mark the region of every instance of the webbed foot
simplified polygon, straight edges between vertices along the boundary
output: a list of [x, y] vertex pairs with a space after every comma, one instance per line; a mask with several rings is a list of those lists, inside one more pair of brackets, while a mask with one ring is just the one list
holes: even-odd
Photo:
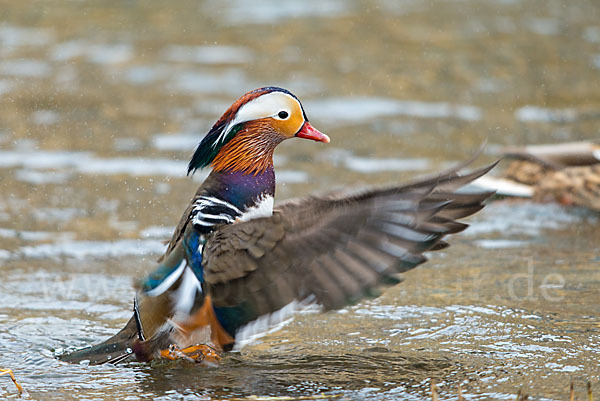
[[181, 359], [197, 363], [205, 362], [212, 363], [218, 363], [222, 358], [215, 348], [205, 344], [198, 344], [181, 349], [176, 344], [171, 344], [168, 349], [162, 350], [160, 352], [160, 356], [165, 359], [172, 360], [181, 360]]

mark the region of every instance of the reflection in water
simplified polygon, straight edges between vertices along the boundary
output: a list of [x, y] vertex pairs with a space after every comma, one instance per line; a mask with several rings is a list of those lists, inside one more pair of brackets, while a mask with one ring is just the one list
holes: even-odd
[[[114, 333], [130, 315], [133, 281], [152, 266], [205, 172], [186, 178], [187, 161], [202, 137], [231, 101], [247, 90], [268, 84], [287, 87], [302, 98], [311, 121], [330, 135], [332, 143], [326, 146], [289, 141], [281, 146], [276, 157], [279, 200], [349, 185], [382, 184], [434, 171], [467, 157], [485, 140], [500, 145], [594, 139], [598, 136], [600, 64], [599, 4], [566, 1], [387, 1], [182, 1], [168, 5], [152, 0], [145, 2], [46, 2], [37, 6], [16, 2], [4, 3], [0, 37], [0, 367], [12, 368], [33, 399], [227, 399], [235, 396], [337, 394], [346, 399], [421, 399], [429, 396], [430, 380], [435, 379], [444, 398], [455, 397], [458, 383], [472, 399], [514, 399], [519, 388], [540, 398], [565, 399], [572, 378], [579, 392], [585, 379], [597, 383], [600, 357], [598, 216], [582, 210], [505, 201], [492, 204], [471, 220], [471, 227], [428, 263], [405, 275], [405, 282], [378, 298], [334, 313], [298, 316], [292, 324], [225, 358], [221, 367], [182, 364], [107, 366], [66, 365], [54, 359], [55, 353], [95, 343]], [[14, 388], [2, 385], [0, 399], [14, 394]]]

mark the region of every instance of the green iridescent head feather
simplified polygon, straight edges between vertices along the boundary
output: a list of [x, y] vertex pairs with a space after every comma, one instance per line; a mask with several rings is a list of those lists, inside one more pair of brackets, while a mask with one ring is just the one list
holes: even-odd
[[224, 138], [221, 138], [222, 130], [226, 129], [227, 121], [222, 121], [224, 122], [215, 124], [209, 132], [203, 139], [198, 146], [188, 166], [188, 175], [199, 169], [209, 166], [222, 147], [226, 144], [240, 131], [244, 124], [242, 123], [236, 125], [231, 128]]

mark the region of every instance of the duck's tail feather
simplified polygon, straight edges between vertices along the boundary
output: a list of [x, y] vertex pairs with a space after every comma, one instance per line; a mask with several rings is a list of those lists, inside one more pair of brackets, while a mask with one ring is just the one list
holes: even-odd
[[107, 363], [116, 364], [135, 357], [133, 350], [133, 346], [138, 337], [138, 331], [135, 319], [132, 317], [124, 328], [112, 337], [99, 344], [59, 356], [60, 360], [70, 363], [80, 363], [87, 360], [92, 365], [97, 365]]

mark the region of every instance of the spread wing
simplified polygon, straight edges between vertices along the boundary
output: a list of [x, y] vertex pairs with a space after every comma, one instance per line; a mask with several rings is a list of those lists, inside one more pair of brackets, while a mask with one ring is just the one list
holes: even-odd
[[313, 297], [326, 310], [339, 308], [376, 293], [382, 285], [400, 282], [397, 275], [413, 268], [427, 260], [423, 252], [445, 248], [444, 236], [464, 230], [468, 225], [456, 221], [479, 211], [492, 192], [465, 193], [455, 191], [494, 168], [494, 164], [461, 176], [456, 168], [438, 176], [406, 185], [367, 190], [357, 193], [333, 194], [290, 201], [277, 208], [271, 217], [257, 219], [224, 227], [208, 238], [204, 248], [204, 267], [205, 289], [210, 294], [219, 315], [235, 309], [236, 325], [228, 330], [236, 329], [259, 317], [276, 311], [293, 302]]

